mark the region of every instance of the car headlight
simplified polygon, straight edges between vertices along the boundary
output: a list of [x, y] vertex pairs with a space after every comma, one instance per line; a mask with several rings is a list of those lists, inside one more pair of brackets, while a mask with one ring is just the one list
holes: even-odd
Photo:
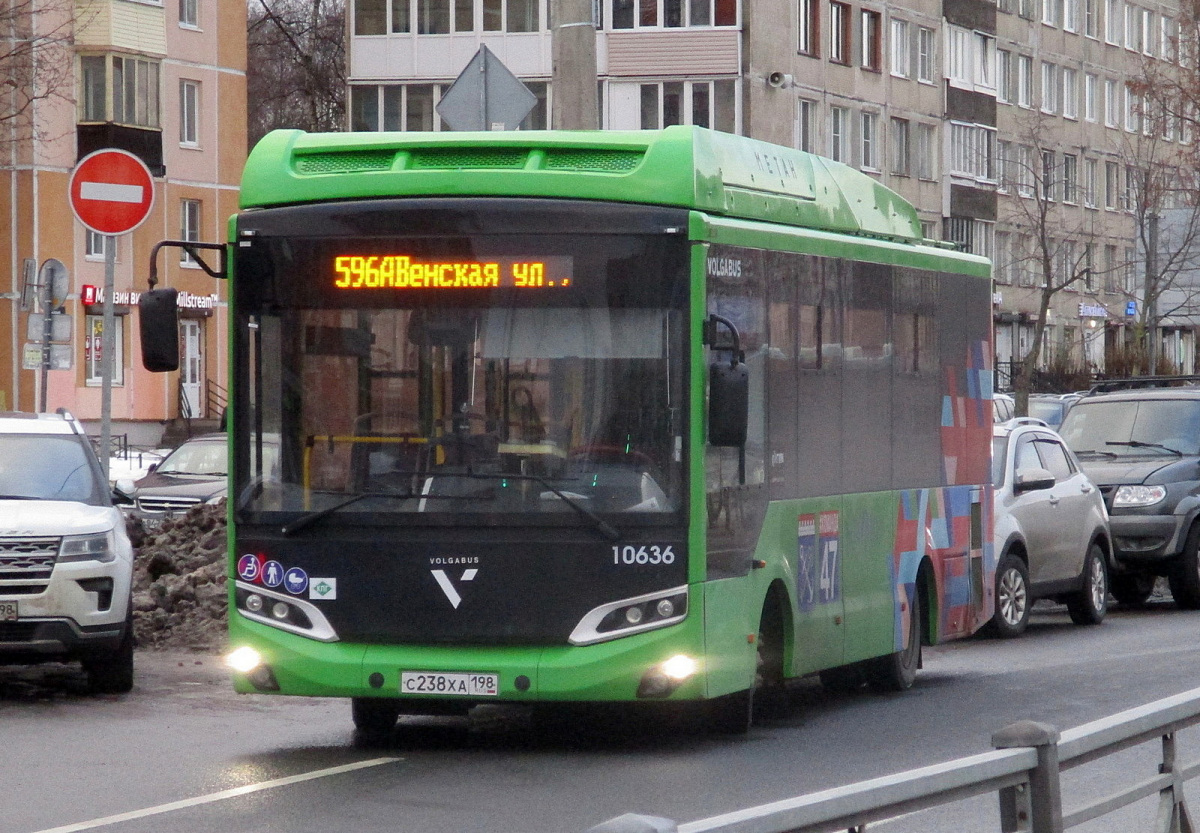
[[94, 561], [101, 562], [110, 562], [116, 559], [115, 535], [111, 530], [107, 532], [85, 535], [64, 536], [59, 553], [58, 562], [66, 562]]
[[1124, 485], [1118, 488], [1113, 499], [1113, 508], [1144, 507], [1149, 506], [1166, 499], [1167, 491], [1164, 486]]

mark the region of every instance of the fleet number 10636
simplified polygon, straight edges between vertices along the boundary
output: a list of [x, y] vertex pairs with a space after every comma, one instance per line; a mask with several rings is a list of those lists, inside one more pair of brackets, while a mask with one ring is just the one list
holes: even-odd
[[676, 557], [671, 544], [661, 547], [657, 545], [643, 545], [639, 546], [627, 545], [612, 545], [613, 565], [645, 565], [672, 564]]

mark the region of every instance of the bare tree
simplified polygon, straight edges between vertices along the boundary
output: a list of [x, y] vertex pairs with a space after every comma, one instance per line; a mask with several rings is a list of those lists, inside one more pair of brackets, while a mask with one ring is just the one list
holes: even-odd
[[337, 131], [345, 128], [345, 0], [248, 0], [248, 130], [251, 147], [271, 129], [296, 128], [312, 131]]
[[46, 139], [43, 124], [32, 118], [38, 102], [58, 98], [70, 101], [74, 96], [74, 78], [72, 60], [73, 33], [76, 22], [74, 4], [68, 0], [0, 0], [0, 147], [13, 147], [16, 143]]
[[1026, 414], [1033, 377], [1040, 364], [1051, 303], [1056, 294], [1069, 287], [1089, 283], [1095, 276], [1088, 243], [1094, 236], [1090, 218], [1076, 206], [1079, 186], [1078, 156], [1059, 153], [1063, 143], [1052, 122], [1037, 109], [1022, 117], [1008, 155], [1002, 159], [1004, 186], [1013, 196], [1000, 202], [1000, 220], [1014, 231], [1018, 242], [1013, 251], [1013, 261], [1024, 274], [1031, 278], [1037, 293], [1038, 306], [1031, 345], [1012, 380], [1017, 413]]

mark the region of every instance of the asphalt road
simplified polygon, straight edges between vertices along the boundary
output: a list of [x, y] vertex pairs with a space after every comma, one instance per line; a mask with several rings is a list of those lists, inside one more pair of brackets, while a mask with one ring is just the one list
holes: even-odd
[[[831, 695], [809, 680], [794, 686], [790, 714], [741, 738], [714, 737], [692, 727], [599, 714], [568, 715], [542, 723], [519, 709], [489, 707], [464, 718], [404, 718], [391, 743], [374, 749], [356, 745], [346, 702], [233, 694], [217, 657], [139, 652], [136, 689], [129, 696], [93, 697], [83, 692], [81, 675], [71, 667], [0, 668], [0, 830], [4, 833], [150, 833], [385, 831], [575, 833], [626, 811], [641, 812], [686, 821], [985, 751], [993, 731], [1026, 717], [1066, 728], [1200, 686], [1200, 613], [1179, 612], [1168, 600], [1141, 611], [1113, 611], [1099, 628], [1074, 628], [1062, 608], [1037, 609], [1028, 634], [1017, 640], [974, 639], [927, 650], [915, 688], [900, 695]], [[870, 827], [890, 833], [912, 830], [999, 830], [994, 798], [970, 801]], [[1152, 774], [1155, 750], [1149, 748], [1072, 772], [1063, 784], [1068, 806], [1096, 795], [1105, 785]], [[1092, 823], [1084, 831], [1147, 829], [1155, 808], [1145, 802], [1122, 816]], [[1200, 735], [1183, 734], [1182, 759], [1200, 758]]]

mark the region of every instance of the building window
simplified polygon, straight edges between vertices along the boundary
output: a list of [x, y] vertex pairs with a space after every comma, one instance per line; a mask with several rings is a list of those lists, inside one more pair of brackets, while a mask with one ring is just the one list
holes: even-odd
[[830, 109], [830, 143], [829, 154], [830, 158], [836, 161], [849, 163], [849, 109], [833, 105]]
[[[386, 0], [355, 0], [353, 7], [353, 33], [357, 36], [383, 35], [388, 32], [387, 23], [387, 5]], [[392, 32], [407, 32], [408, 28], [406, 24], [403, 29], [393, 28]], [[402, 0], [397, 6], [403, 5], [404, 10], [407, 11], [407, 3]]]
[[918, 27], [918, 64], [917, 68], [919, 81], [927, 83], [933, 83], [935, 74], [935, 45], [934, 30], [924, 27]]
[[194, 28], [198, 28], [198, 0], [179, 0], [179, 24], [185, 27]]
[[1051, 202], [1056, 200], [1058, 191], [1055, 161], [1055, 152], [1051, 150], [1041, 150], [1041, 158], [1040, 197]]
[[1042, 96], [1041, 109], [1043, 113], [1052, 114], [1057, 113], [1058, 109], [1057, 66], [1044, 61], [1041, 64], [1041, 92]]
[[925, 180], [932, 180], [937, 169], [937, 129], [935, 125], [924, 123], [917, 124], [916, 160], [917, 174], [918, 178]]
[[1130, 86], [1126, 84], [1123, 89], [1124, 111], [1124, 129], [1128, 132], [1137, 132], [1139, 124], [1137, 102], [1137, 98]]
[[198, 146], [198, 127], [200, 92], [200, 86], [199, 82], [188, 80], [180, 80], [180, 131], [179, 140], [181, 145], [192, 147]]
[[1060, 18], [1060, 0], [1042, 0], [1042, 23], [1051, 26], [1057, 26]]
[[850, 60], [850, 42], [851, 38], [850, 13], [850, 6], [836, 0], [831, 0], [830, 7], [830, 60], [835, 63], [848, 64]]
[[103, 260], [106, 254], [107, 246], [111, 244], [114, 250], [114, 261], [119, 257], [118, 236], [101, 234], [89, 229], [86, 233], [85, 257], [90, 260]]
[[659, 129], [666, 126], [688, 124], [711, 128], [730, 133], [736, 132], [735, 93], [735, 80], [718, 80], [714, 81], [675, 81], [644, 83], [640, 85], [640, 129]]
[[[102, 385], [103, 375], [102, 353], [104, 329], [104, 315], [85, 315], [85, 385], [90, 386]], [[112, 382], [115, 386], [124, 384], [123, 330], [123, 316], [114, 316], [113, 321], [113, 332], [114, 354], [111, 366], [112, 370]]]
[[1105, 244], [1104, 253], [1105, 257], [1104, 264], [1104, 280], [1103, 285], [1105, 293], [1116, 293], [1118, 286], [1117, 276], [1119, 267], [1118, 261], [1117, 246]]
[[1137, 169], [1131, 165], [1125, 165], [1125, 187], [1123, 203], [1124, 210], [1128, 212], [1132, 212], [1136, 209], [1139, 199], [1139, 178]]
[[1011, 52], [1004, 50], [997, 50], [997, 67], [996, 78], [997, 100], [1002, 103], [1012, 103], [1012, 57]]
[[1109, 210], [1116, 210], [1119, 204], [1120, 172], [1119, 164], [1114, 161], [1105, 161], [1105, 208]]
[[902, 176], [908, 176], [910, 172], [910, 123], [907, 119], [891, 118], [891, 174]]
[[880, 71], [882, 63], [882, 17], [879, 12], [863, 9], [860, 16], [861, 30], [861, 49], [860, 64], [862, 68], [872, 71]]
[[1139, 51], [1141, 47], [1141, 9], [1131, 4], [1125, 4], [1125, 21], [1124, 42], [1125, 48], [1134, 51]]
[[950, 152], [950, 169], [952, 174], [981, 180], [994, 181], [995, 128], [989, 126], [952, 122], [950, 126], [951, 143]]
[[908, 78], [911, 74], [911, 63], [912, 49], [909, 31], [909, 22], [893, 18], [891, 22], [891, 74], [897, 77]]
[[1105, 0], [1105, 42], [1112, 45], [1119, 45], [1122, 27], [1121, 12], [1121, 0]]
[[1105, 79], [1104, 84], [1105, 100], [1105, 107], [1104, 122], [1106, 127], [1113, 128], [1118, 127], [1118, 118], [1119, 106], [1116, 82], [1112, 79]]
[[1083, 0], [1084, 4], [1084, 33], [1086, 37], [1094, 38], [1098, 37], [1098, 6], [1099, 0]]
[[970, 218], [958, 217], [947, 217], [945, 224], [945, 239], [958, 245], [963, 251], [988, 257], [992, 256], [992, 235], [994, 224]]
[[1098, 119], [1097, 94], [1098, 76], [1086, 72], [1084, 80], [1084, 120], [1095, 123]]
[[805, 55], [814, 56], [818, 55], [819, 31], [819, 0], [799, 0], [798, 11], [799, 30], [798, 43], [798, 52]]
[[1089, 158], [1085, 158], [1084, 163], [1083, 192], [1083, 201], [1085, 206], [1089, 208], [1096, 208], [1097, 171], [1098, 164], [1096, 159]]
[[1073, 204], [1077, 202], [1078, 174], [1078, 156], [1071, 154], [1064, 154], [1062, 166], [1062, 193], [1064, 202]]
[[81, 57], [81, 74], [80, 115], [82, 121], [103, 121], [135, 126], [156, 128], [160, 126], [159, 63], [150, 60], [113, 55], [86, 55]]
[[1012, 145], [1010, 141], [998, 140], [996, 144], [996, 172], [997, 190], [1003, 193], [1009, 190], [1013, 181], [1013, 174]]
[[864, 112], [860, 115], [861, 168], [872, 170], [878, 170], [878, 115], [874, 113]]
[[1063, 9], [1063, 27], [1065, 31], [1072, 32], [1078, 32], [1078, 4], [1079, 0], [1064, 0]]
[[817, 153], [815, 129], [816, 102], [805, 99], [798, 99], [798, 106], [797, 145], [800, 150], [811, 153]]
[[[483, 0], [483, 31], [518, 33], [541, 31], [539, 0]], [[431, 2], [436, 4], [438, 0], [419, 0], [418, 9]], [[472, 0], [457, 0], [469, 4]], [[444, 5], [449, 0], [439, 0]], [[643, 2], [643, 8], [648, 5], [654, 5]]]
[[[611, 0], [611, 24], [614, 29], [646, 28], [663, 26], [672, 28], [681, 27], [737, 26], [737, 0]], [[499, 0], [485, 0], [485, 10], [490, 3], [499, 6]], [[520, 0], [524, 4], [536, 4], [536, 0]]]
[[1031, 55], [1018, 55], [1017, 62], [1017, 104], [1021, 107], [1029, 109], [1032, 105], [1032, 88], [1033, 60]]
[[[201, 215], [201, 201], [193, 199], [182, 199], [180, 205], [181, 210], [180, 229], [180, 240], [192, 242], [200, 241]], [[197, 266], [197, 262], [190, 254], [180, 249], [180, 264], [190, 266]]]
[[1062, 114], [1064, 118], [1073, 119], [1078, 118], [1078, 104], [1077, 73], [1076, 69], [1064, 67], [1062, 71], [1063, 89]]
[[1010, 233], [997, 231], [995, 235], [996, 258], [993, 265], [993, 276], [996, 283], [1001, 284], [1011, 284], [1011, 274], [1012, 258]]
[[1018, 5], [1018, 15], [1022, 18], [1029, 20], [1034, 20], [1036, 4], [1036, 0], [1019, 0]]

